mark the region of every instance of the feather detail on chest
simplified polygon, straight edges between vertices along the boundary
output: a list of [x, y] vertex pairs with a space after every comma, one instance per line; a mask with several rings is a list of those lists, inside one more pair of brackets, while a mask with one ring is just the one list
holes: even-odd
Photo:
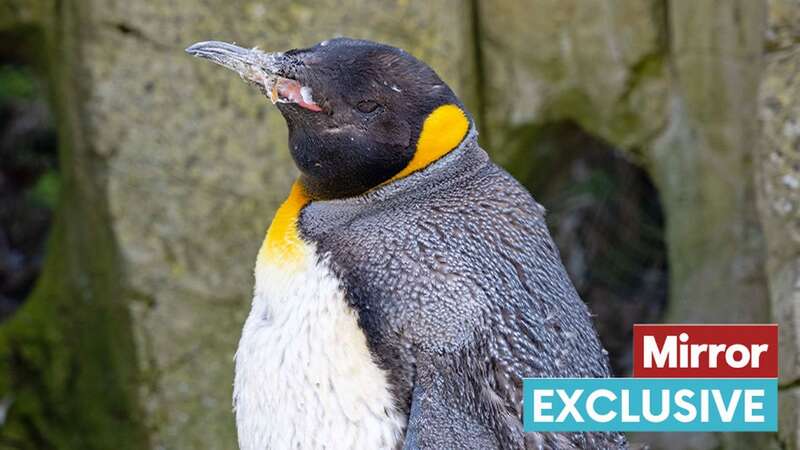
[[300, 211], [309, 201], [296, 182], [288, 199], [278, 211], [260, 251], [255, 271], [256, 285], [251, 311], [245, 323], [236, 356], [236, 373], [234, 387], [234, 404], [240, 446], [241, 450], [255, 450], [291, 448], [364, 449], [393, 448], [401, 437], [405, 426], [405, 418], [397, 414], [385, 372], [375, 364], [368, 349], [366, 338], [357, 321], [357, 314], [347, 305], [341, 284], [324, 261], [317, 256], [314, 244], [303, 241], [299, 235], [297, 222]]

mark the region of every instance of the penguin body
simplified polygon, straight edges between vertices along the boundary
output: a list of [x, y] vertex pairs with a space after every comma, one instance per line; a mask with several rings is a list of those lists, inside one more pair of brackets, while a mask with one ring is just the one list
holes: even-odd
[[474, 122], [458, 99], [431, 69], [399, 49], [364, 41], [337, 39], [306, 49], [267, 55], [216, 42], [196, 44], [187, 51], [234, 69], [275, 101], [289, 124], [290, 150], [302, 174], [274, 218], [257, 258], [254, 304], [245, 324], [236, 357], [234, 398], [240, 447], [244, 450], [295, 448], [360, 449], [514, 449], [627, 448], [620, 433], [524, 433], [522, 429], [522, 377], [607, 377], [611, 375], [588, 312], [570, 282], [545, 223], [543, 208], [478, 146]]

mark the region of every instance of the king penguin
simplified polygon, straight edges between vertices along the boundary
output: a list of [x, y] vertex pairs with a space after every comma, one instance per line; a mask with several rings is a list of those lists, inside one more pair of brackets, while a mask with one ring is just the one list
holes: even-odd
[[570, 281], [546, 227], [544, 210], [514, 178], [492, 162], [478, 144], [474, 120], [461, 101], [431, 68], [401, 49], [369, 41], [337, 38], [303, 49], [269, 53], [216, 41], [199, 42], [186, 51], [233, 70], [277, 105], [288, 126], [289, 148], [300, 174], [273, 219], [256, 259], [254, 296], [235, 357], [234, 406], [239, 445], [242, 450], [321, 449], [615, 449], [628, 447], [620, 433], [524, 433], [522, 423], [522, 381], [524, 377], [610, 377], [610, 369], [587, 310]]

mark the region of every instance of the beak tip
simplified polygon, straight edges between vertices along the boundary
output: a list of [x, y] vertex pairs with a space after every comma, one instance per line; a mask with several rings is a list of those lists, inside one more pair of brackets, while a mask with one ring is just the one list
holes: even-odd
[[189, 46], [185, 49], [185, 52], [193, 56], [198, 56], [198, 55], [202, 49], [202, 48], [208, 43], [204, 41], [202, 42], [198, 42], [193, 44]]
[[[257, 50], [244, 48], [237, 45], [224, 42], [211, 40], [198, 42], [185, 48], [185, 52], [195, 57], [207, 60], [236, 72], [242, 77], [251, 81], [258, 81], [266, 75], [276, 75], [285, 63], [280, 57], [282, 53], [265, 53]], [[257, 80], [253, 78], [256, 73], [261, 73]]]

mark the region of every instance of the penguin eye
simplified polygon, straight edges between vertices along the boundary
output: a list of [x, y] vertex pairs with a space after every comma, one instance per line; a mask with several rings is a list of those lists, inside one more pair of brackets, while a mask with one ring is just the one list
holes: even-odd
[[359, 102], [356, 106], [359, 112], [364, 113], [371, 113], [377, 110], [381, 106], [377, 102], [369, 100], [364, 100]]

